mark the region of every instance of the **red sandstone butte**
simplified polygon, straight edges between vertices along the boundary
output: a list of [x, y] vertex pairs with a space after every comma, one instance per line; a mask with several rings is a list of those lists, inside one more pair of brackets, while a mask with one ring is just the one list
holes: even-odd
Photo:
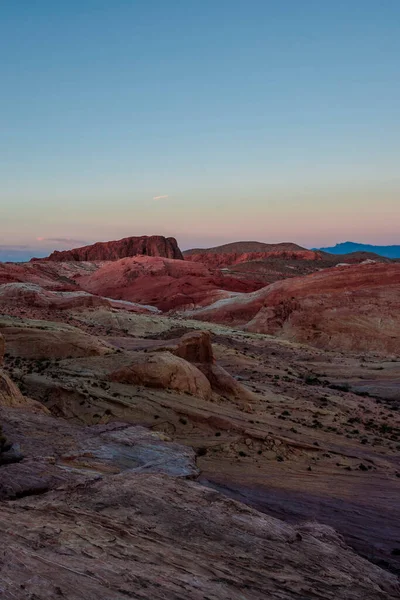
[[94, 244], [70, 250], [62, 251], [54, 251], [50, 256], [43, 259], [31, 259], [34, 261], [55, 261], [59, 262], [78, 261], [107, 261], [140, 255], [155, 256], [182, 260], [183, 256], [178, 246], [176, 239], [171, 237], [157, 236], [151, 236], [129, 237], [116, 241], [102, 242], [98, 242]]

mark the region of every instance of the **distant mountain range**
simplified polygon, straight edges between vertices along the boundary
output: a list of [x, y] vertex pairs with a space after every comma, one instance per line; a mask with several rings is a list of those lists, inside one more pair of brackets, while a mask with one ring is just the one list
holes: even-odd
[[[292, 243], [267, 244], [258, 242], [241, 241], [210, 248], [198, 248], [184, 251], [183, 255], [190, 260], [196, 260], [196, 255], [216, 254], [243, 253], [306, 252], [311, 253], [311, 251]], [[347, 241], [331, 247], [313, 248], [312, 251], [320, 251], [335, 255], [346, 255], [361, 252], [365, 252], [391, 259], [400, 259], [400, 245], [380, 246]], [[0, 262], [22, 262], [29, 261], [32, 257], [43, 258], [47, 255], [47, 251], [43, 249], [39, 250], [27, 247], [14, 247], [0, 244]], [[79, 250], [90, 252], [90, 260], [106, 260], [105, 255], [97, 256], [97, 251], [104, 247], [109, 250], [111, 244], [120, 244], [131, 239], [136, 241], [145, 240], [149, 236], [143, 236], [139, 238], [127, 238], [118, 242], [99, 243], [89, 246], [63, 252], [56, 252], [51, 255], [50, 260], [79, 260], [76, 256], [72, 258], [72, 254], [77, 254]], [[140, 249], [126, 248], [122, 255], [147, 254], [153, 255], [155, 253], [146, 249]], [[179, 248], [171, 254], [176, 258], [181, 258]], [[117, 251], [108, 259], [115, 259], [121, 257]], [[155, 254], [163, 256], [165, 252], [158, 250]], [[150, 241], [154, 238], [162, 238], [162, 236], [150, 236]], [[177, 245], [175, 239], [173, 244]], [[169, 237], [167, 241], [173, 239]]]
[[27, 262], [35, 255], [39, 257], [43, 257], [46, 256], [46, 251], [31, 249], [16, 249], [5, 246], [0, 246], [0, 262]]
[[339, 243], [332, 247], [319, 248], [319, 250], [329, 253], [339, 255], [357, 252], [371, 252], [390, 259], [400, 258], [400, 245], [395, 245], [381, 246], [358, 243], [347, 241], [348, 242]]

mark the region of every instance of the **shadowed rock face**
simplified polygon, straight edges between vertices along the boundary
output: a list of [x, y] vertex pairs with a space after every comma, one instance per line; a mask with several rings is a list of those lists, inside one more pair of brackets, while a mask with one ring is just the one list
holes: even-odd
[[117, 241], [101, 242], [83, 247], [65, 251], [55, 251], [48, 257], [44, 259], [32, 259], [35, 261], [56, 261], [60, 262], [77, 261], [98, 261], [119, 260], [117, 259], [138, 255], [157, 256], [174, 259], [184, 259], [175, 238], [166, 238], [162, 236], [141, 236], [139, 237], [129, 237]]

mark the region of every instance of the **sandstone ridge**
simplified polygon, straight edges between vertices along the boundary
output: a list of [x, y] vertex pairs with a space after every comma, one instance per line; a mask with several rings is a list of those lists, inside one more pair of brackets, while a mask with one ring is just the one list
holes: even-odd
[[399, 318], [400, 264], [371, 264], [344, 266], [325, 270], [303, 277], [288, 279], [270, 285], [250, 294], [238, 294], [234, 297], [218, 301], [210, 306], [190, 312], [186, 315], [202, 320], [239, 325], [248, 331], [273, 335], [294, 341], [342, 351], [365, 351], [400, 354], [400, 322]]

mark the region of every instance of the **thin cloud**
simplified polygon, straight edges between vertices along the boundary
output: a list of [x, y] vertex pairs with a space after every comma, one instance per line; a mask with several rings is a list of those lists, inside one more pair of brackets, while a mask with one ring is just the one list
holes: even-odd
[[77, 244], [84, 244], [88, 243], [84, 240], [82, 240], [71, 238], [66, 237], [64, 238], [53, 238], [37, 237], [36, 239], [37, 241], [41, 241], [53, 243], [58, 243], [65, 244], [63, 243], [72, 244], [70, 243]]
[[159, 200], [166, 199], [170, 196], [168, 195], [161, 195], [153, 197], [153, 200]]

